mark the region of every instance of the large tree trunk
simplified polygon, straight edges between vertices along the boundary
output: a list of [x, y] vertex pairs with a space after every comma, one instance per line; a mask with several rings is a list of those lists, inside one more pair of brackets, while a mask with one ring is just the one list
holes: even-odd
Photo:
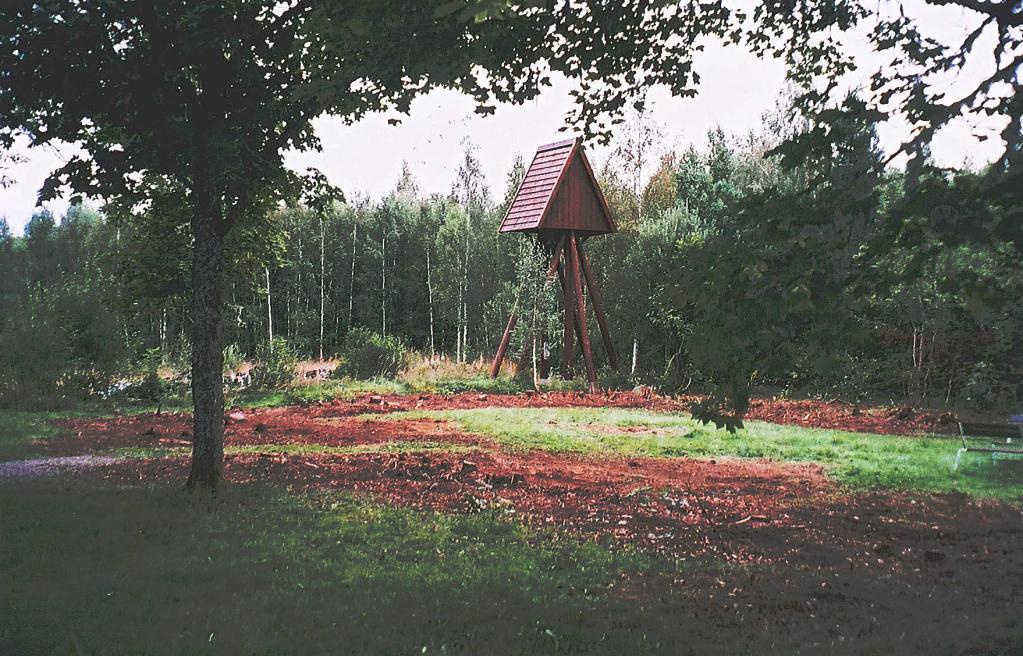
[[223, 235], [218, 224], [220, 220], [211, 204], [206, 207], [197, 206], [192, 221], [193, 238], [192, 294], [192, 397], [194, 409], [192, 463], [187, 485], [189, 489], [200, 487], [212, 490], [216, 488], [222, 475], [224, 425], [223, 362]]

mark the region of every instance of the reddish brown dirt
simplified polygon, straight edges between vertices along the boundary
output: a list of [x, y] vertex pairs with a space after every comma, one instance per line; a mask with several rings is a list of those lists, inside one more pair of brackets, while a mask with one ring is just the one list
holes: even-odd
[[[313, 411], [328, 416], [347, 416], [356, 414], [381, 413], [417, 409], [431, 410], [468, 409], [483, 407], [601, 407], [640, 408], [658, 411], [686, 411], [699, 397], [669, 397], [631, 392], [612, 392], [604, 394], [591, 394], [576, 392], [552, 392], [541, 394], [498, 395], [470, 393], [451, 395], [422, 394], [410, 396], [392, 395], [367, 395], [349, 402], [336, 401], [315, 406]], [[751, 402], [747, 419], [822, 428], [900, 435], [947, 430], [954, 425], [955, 416], [948, 412], [907, 407], [869, 407], [837, 401], [757, 399]]]
[[[891, 647], [890, 631], [901, 632], [908, 644], [933, 645], [933, 636], [949, 634], [945, 618], [967, 618], [982, 635], [1015, 637], [1015, 628], [1003, 620], [1023, 593], [1020, 510], [1007, 504], [978, 502], [961, 495], [842, 494], [816, 466], [759, 461], [631, 458], [588, 458], [543, 452], [509, 452], [483, 438], [460, 433], [445, 422], [428, 420], [375, 422], [356, 415], [405, 409], [502, 406], [595, 405], [677, 407], [679, 402], [626, 395], [598, 397], [572, 395], [517, 397], [469, 395], [450, 397], [366, 397], [353, 402], [246, 412], [244, 419], [227, 421], [227, 445], [262, 444], [265, 450], [226, 457], [225, 478], [236, 485], [268, 480], [300, 488], [332, 488], [364, 493], [393, 505], [458, 512], [494, 511], [508, 514], [536, 527], [561, 529], [550, 534], [551, 540], [567, 533], [585, 539], [615, 539], [682, 559], [710, 556], [738, 564], [763, 563], [767, 568], [734, 568], [727, 572], [684, 570], [700, 589], [708, 590], [707, 603], [692, 611], [729, 630], [756, 625], [787, 632], [789, 626], [817, 626], [834, 640], [836, 635], [861, 635], [859, 654]], [[121, 446], [187, 446], [190, 419], [183, 414], [66, 421], [67, 435], [52, 441], [54, 450], [69, 452]], [[131, 460], [80, 472], [119, 481], [165, 480], [178, 484], [187, 476], [187, 457]], [[286, 454], [277, 445], [313, 443], [337, 446], [370, 445], [403, 440], [450, 442], [470, 449], [395, 453]], [[792, 404], [759, 408], [801, 422], [838, 421], [863, 415], [820, 411]], [[865, 425], [908, 428], [931, 425], [909, 416]], [[639, 603], [650, 602], [640, 579], [629, 582]], [[666, 621], [676, 621], [677, 604], [662, 599]]]
[[924, 432], [940, 432], [949, 430], [955, 423], [955, 416], [948, 412], [915, 409], [907, 406], [873, 408], [836, 401], [757, 399], [752, 401], [746, 418], [781, 424], [883, 434], [906, 435]]
[[[494, 395], [469, 393], [450, 396], [426, 394], [415, 396], [366, 396], [350, 403], [329, 403], [329, 410], [320, 410], [330, 416], [400, 411], [411, 409], [441, 410], [446, 409], [468, 409], [482, 407], [604, 407], [637, 408], [659, 411], [686, 411], [698, 397], [668, 397], [632, 392], [613, 392], [605, 394], [590, 394], [571, 392], [553, 392], [544, 394]], [[758, 399], [751, 402], [746, 419], [821, 428], [899, 435], [948, 430], [955, 422], [955, 416], [947, 412], [916, 409], [904, 406], [871, 408], [837, 401]]]
[[[225, 443], [226, 447], [246, 445], [293, 445], [314, 444], [332, 447], [341, 447], [399, 441], [420, 440], [459, 442], [481, 444], [488, 441], [482, 438], [453, 432], [442, 420], [425, 419], [405, 420], [386, 423], [342, 414], [336, 419], [322, 408], [287, 407], [244, 412], [243, 421], [227, 419], [225, 423]], [[60, 422], [69, 431], [47, 441], [42, 450], [59, 454], [89, 453], [99, 450], [123, 447], [170, 448], [191, 447], [191, 416], [184, 414], [123, 416], [113, 418], [68, 420]]]
[[[568, 529], [583, 536], [609, 536], [676, 555], [695, 557], [711, 554], [736, 562], [785, 561], [828, 567], [842, 565], [905, 570], [946, 562], [985, 561], [1017, 554], [1013, 543], [1019, 536], [1019, 512], [1007, 505], [975, 502], [962, 495], [839, 495], [816, 466], [746, 461], [700, 461], [680, 459], [583, 458], [540, 452], [517, 454], [503, 452], [293, 455], [268, 450], [262, 453], [227, 456], [226, 477], [236, 483], [270, 480], [300, 487], [324, 487], [366, 492], [391, 504], [459, 512], [504, 508], [532, 524]], [[132, 462], [103, 468], [103, 477], [182, 481], [187, 474], [187, 460], [179, 458]]]
[[[925, 564], [927, 551], [934, 563], [1008, 549], [1007, 543], [1018, 535], [1019, 513], [1005, 505], [977, 503], [960, 496], [841, 495], [815, 466], [760, 461], [661, 459], [586, 458], [543, 452], [508, 452], [483, 437], [463, 434], [441, 420], [410, 420], [382, 423], [355, 416], [369, 412], [391, 412], [401, 409], [498, 405], [544, 406], [569, 401], [626, 405], [638, 402], [636, 396], [592, 397], [583, 394], [546, 397], [482, 396], [473, 394], [450, 397], [368, 397], [355, 401], [246, 412], [243, 420], [227, 420], [226, 445], [267, 445], [260, 453], [228, 455], [225, 474], [230, 481], [273, 480], [301, 486], [340, 488], [369, 493], [398, 505], [470, 512], [488, 508], [507, 509], [533, 524], [566, 528], [586, 536], [610, 536], [680, 555], [697, 556], [712, 553], [729, 560], [823, 562], [917, 568]], [[188, 415], [147, 416], [68, 421], [65, 438], [51, 440], [51, 451], [69, 453], [125, 446], [151, 447], [188, 446], [190, 425]], [[451, 443], [480, 448], [469, 452], [285, 454], [275, 445], [314, 444], [343, 447], [409, 440]], [[143, 461], [134, 460], [101, 469], [103, 477], [185, 479], [185, 457]]]
[[[469, 393], [454, 395], [365, 395], [350, 401], [337, 401], [248, 412], [245, 423], [226, 419], [226, 444], [322, 444], [333, 446], [410, 439], [435, 439], [439, 436], [454, 441], [480, 443], [480, 438], [448, 433], [443, 426], [431, 421], [404, 421], [383, 426], [369, 420], [341, 425], [317, 421], [413, 410], [470, 409], [484, 407], [598, 407], [641, 408], [660, 411], [684, 411], [693, 398], [671, 398], [624, 392], [601, 394], [560, 392], [545, 394], [495, 395]], [[909, 434], [946, 429], [954, 420], [951, 414], [900, 408], [863, 408], [841, 402], [754, 400], [747, 418], [777, 423], [889, 434]], [[91, 452], [97, 449], [126, 446], [149, 447], [177, 447], [190, 445], [190, 415], [166, 413], [161, 415], [128, 416], [93, 420], [67, 420], [60, 423], [68, 432], [44, 445], [43, 451], [62, 454]]]

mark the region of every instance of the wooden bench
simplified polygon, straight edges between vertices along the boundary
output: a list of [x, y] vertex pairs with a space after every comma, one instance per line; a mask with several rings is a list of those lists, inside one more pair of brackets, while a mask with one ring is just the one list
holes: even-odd
[[[952, 471], [956, 471], [962, 454], [968, 452], [1023, 454], [1023, 422], [1012, 421], [1005, 423], [966, 422], [959, 422], [958, 426], [963, 446], [958, 450]], [[973, 445], [967, 440], [974, 440]]]

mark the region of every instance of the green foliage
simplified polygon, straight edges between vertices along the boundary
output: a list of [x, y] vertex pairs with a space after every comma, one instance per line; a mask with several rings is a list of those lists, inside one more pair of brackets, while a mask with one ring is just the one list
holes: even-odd
[[52, 411], [48, 412], [0, 409], [0, 457], [0, 461], [14, 460], [28, 457], [37, 453], [37, 448], [58, 431], [52, 420], [65, 418], [68, 413], [64, 411]]
[[107, 257], [116, 246], [114, 231], [93, 211], [72, 205], [58, 225], [47, 211], [35, 215], [22, 238], [10, 238], [0, 245], [0, 385], [0, 405], [28, 408], [51, 407], [71, 404], [91, 396], [108, 394], [116, 379], [128, 369], [128, 356], [123, 335], [118, 331], [122, 316], [107, 302], [116, 287]]
[[141, 363], [143, 380], [140, 386], [140, 395], [142, 399], [158, 406], [162, 405], [164, 399], [166, 386], [159, 370], [163, 362], [163, 355], [159, 348], [145, 350]]
[[289, 342], [285, 338], [277, 337], [272, 340], [261, 343], [257, 348], [255, 356], [256, 362], [250, 372], [252, 386], [258, 389], [280, 389], [290, 386], [295, 382], [296, 370], [298, 359]]
[[604, 366], [598, 372], [598, 376], [599, 384], [601, 389], [610, 391], [617, 390], [622, 391], [634, 389], [638, 383], [626, 369], [622, 368], [616, 371], [609, 366]]
[[235, 372], [245, 363], [244, 355], [238, 345], [233, 343], [228, 345], [224, 348], [223, 355], [223, 365], [224, 373]]
[[341, 361], [331, 374], [337, 377], [349, 377], [359, 379], [369, 379], [377, 377], [396, 378], [409, 361], [409, 354], [405, 346], [395, 337], [388, 335], [382, 335], [366, 329], [354, 328], [346, 335], [340, 355]]
[[414, 389], [423, 391], [449, 395], [470, 392], [483, 392], [499, 394], [515, 394], [522, 390], [520, 383], [513, 378], [502, 376], [494, 378], [482, 373], [466, 377], [452, 377], [440, 378], [413, 384]]

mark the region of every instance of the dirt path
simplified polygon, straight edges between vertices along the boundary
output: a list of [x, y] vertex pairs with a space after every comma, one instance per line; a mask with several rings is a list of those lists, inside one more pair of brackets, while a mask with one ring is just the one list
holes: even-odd
[[69, 471], [79, 471], [90, 468], [114, 465], [122, 462], [122, 458], [92, 455], [54, 457], [12, 461], [0, 462], [0, 478], [36, 477], [56, 474]]

